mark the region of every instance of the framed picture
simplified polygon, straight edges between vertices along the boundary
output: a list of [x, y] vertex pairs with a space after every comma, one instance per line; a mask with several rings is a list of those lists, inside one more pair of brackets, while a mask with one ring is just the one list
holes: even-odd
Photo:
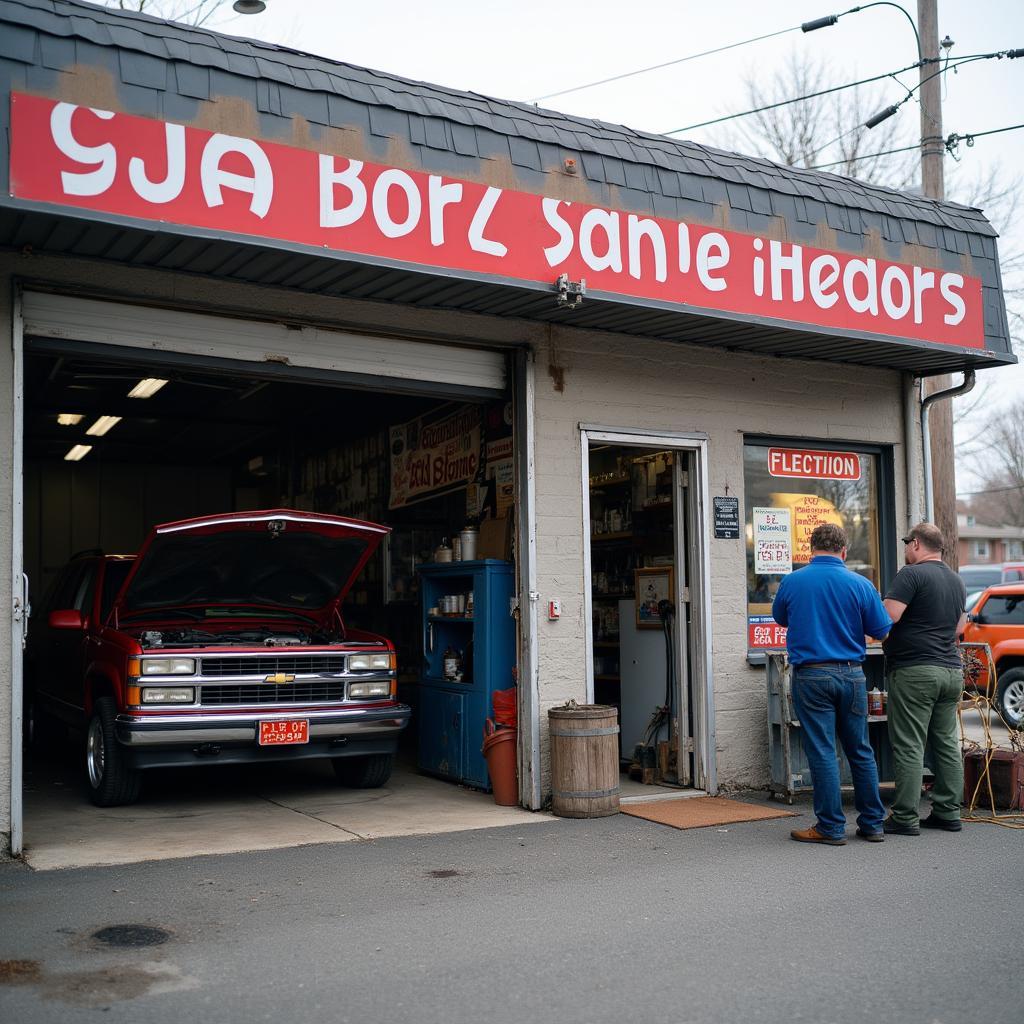
[[636, 625], [638, 629], [647, 628], [655, 629], [662, 627], [662, 621], [658, 611], [659, 602], [663, 600], [674, 601], [673, 566], [658, 566], [654, 567], [635, 569], [635, 591]]

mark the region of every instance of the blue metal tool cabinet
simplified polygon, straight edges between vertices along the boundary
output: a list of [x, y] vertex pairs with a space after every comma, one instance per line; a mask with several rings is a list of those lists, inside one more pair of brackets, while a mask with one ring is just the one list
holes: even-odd
[[[793, 704], [790, 673], [791, 667], [784, 653], [771, 653], [766, 659], [766, 673], [768, 696], [768, 740], [771, 775], [770, 793], [774, 797], [792, 803], [795, 793], [812, 790], [811, 775], [802, 742], [802, 734]], [[880, 783], [890, 783], [894, 777], [893, 756], [888, 734], [887, 715], [868, 715], [868, 737], [874, 752]], [[863, 666], [868, 690], [875, 686], [885, 691], [884, 657], [880, 647], [870, 646]], [[841, 785], [853, 785], [849, 765], [837, 741]]]
[[[481, 751], [486, 719], [492, 716], [491, 691], [513, 686], [516, 626], [511, 607], [514, 583], [512, 562], [493, 559], [423, 565], [418, 569], [421, 578], [423, 665], [420, 683], [418, 752], [418, 767], [425, 772], [484, 789], [491, 789], [486, 763]], [[443, 654], [450, 645], [465, 655], [470, 649], [474, 653], [471, 673], [461, 681], [444, 680]], [[431, 614], [432, 608], [443, 609], [443, 596], [473, 593], [473, 614]]]

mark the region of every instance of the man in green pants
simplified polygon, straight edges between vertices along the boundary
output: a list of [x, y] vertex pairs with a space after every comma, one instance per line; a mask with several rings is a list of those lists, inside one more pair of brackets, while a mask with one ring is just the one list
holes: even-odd
[[[954, 832], [961, 831], [960, 808], [963, 786], [963, 765], [958, 738], [956, 713], [963, 688], [963, 671], [956, 637], [965, 624], [965, 587], [962, 579], [941, 560], [945, 540], [939, 529], [931, 523], [919, 523], [903, 538], [906, 565], [897, 575], [882, 602], [895, 624], [883, 643], [887, 661], [888, 725], [894, 759], [895, 795], [889, 816], [882, 825], [886, 834], [918, 836], [922, 827]], [[934, 780], [931, 792], [932, 810], [927, 818], [919, 819], [925, 743], [930, 746]]]

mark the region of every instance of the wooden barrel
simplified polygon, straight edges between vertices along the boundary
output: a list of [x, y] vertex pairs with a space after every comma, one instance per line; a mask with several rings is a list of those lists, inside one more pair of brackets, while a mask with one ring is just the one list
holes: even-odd
[[617, 708], [601, 705], [578, 705], [571, 702], [566, 706], [550, 709], [548, 713], [551, 744], [552, 809], [556, 815], [574, 818], [602, 817], [618, 813], [620, 800]]

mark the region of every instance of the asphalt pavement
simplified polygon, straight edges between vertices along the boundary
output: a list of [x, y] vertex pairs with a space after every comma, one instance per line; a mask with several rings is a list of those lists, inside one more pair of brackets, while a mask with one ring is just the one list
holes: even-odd
[[[206, 1022], [315, 1021], [403, 1024], [554, 1022], [558, 1024], [832, 1022], [1020, 1024], [1019, 930], [1024, 908], [1024, 833], [988, 824], [967, 824], [961, 834], [931, 833], [826, 849], [791, 842], [788, 830], [812, 821], [805, 801], [798, 817], [683, 831], [625, 816], [327, 845], [36, 873], [21, 863], [0, 864], [0, 1019], [21, 1024], [56, 1021]], [[109, 946], [101, 930], [124, 925], [159, 930], [107, 933], [116, 941], [163, 940], [154, 945]]]

